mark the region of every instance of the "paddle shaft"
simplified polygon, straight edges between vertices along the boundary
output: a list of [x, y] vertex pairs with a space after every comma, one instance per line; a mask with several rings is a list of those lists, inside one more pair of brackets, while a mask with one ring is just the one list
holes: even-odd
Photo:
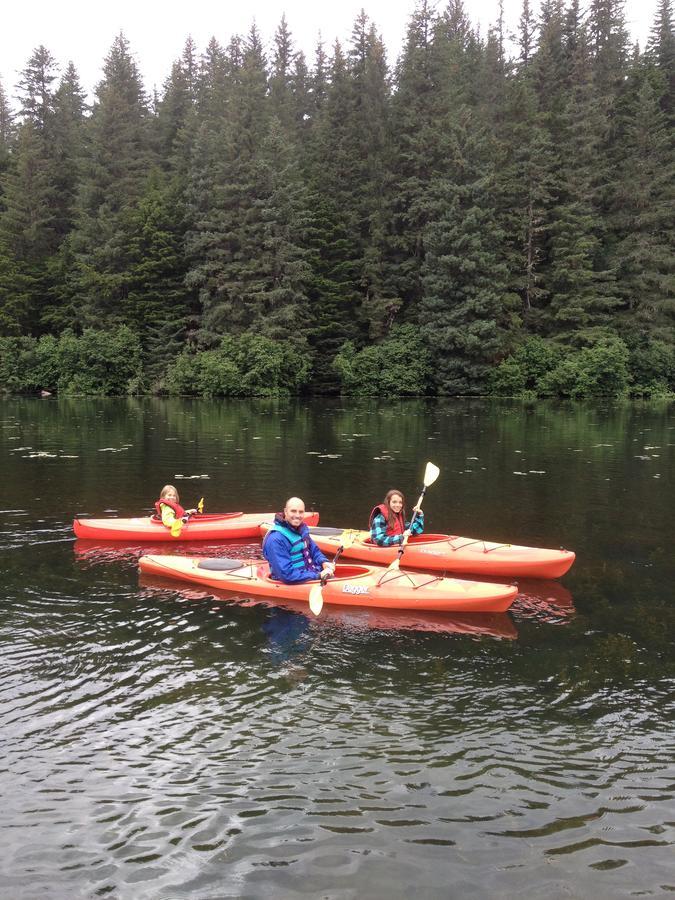
[[402, 556], [411, 533], [413, 525], [421, 506], [426, 490], [426, 484], [423, 488], [417, 503], [412, 517], [408, 529], [405, 530], [401, 544], [398, 551], [398, 559]]
[[[343, 550], [343, 546], [340, 545], [332, 561], [333, 566], [335, 566]], [[322, 587], [324, 586], [329, 578], [330, 578], [332, 573], [327, 573], [323, 572], [320, 579]]]
[[[311, 588], [309, 598], [309, 603], [310, 609], [314, 615], [319, 615], [323, 605], [323, 600], [322, 591], [327, 581], [333, 573], [324, 572], [320, 577], [319, 583]], [[334, 567], [342, 552], [345, 546], [350, 546], [353, 542], [353, 536], [346, 536], [348, 532], [343, 532], [343, 540], [338, 549], [332, 561]]]

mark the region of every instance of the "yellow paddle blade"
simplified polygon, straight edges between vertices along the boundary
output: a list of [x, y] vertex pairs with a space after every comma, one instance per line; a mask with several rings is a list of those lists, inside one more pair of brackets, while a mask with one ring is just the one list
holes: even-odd
[[388, 566], [386, 571], [394, 571], [399, 570], [400, 566], [400, 558], [397, 554], [397, 556]]
[[312, 613], [317, 617], [321, 612], [323, 604], [322, 587], [321, 583], [313, 585], [310, 591], [309, 598], [309, 606]]
[[183, 525], [181, 518], [176, 518], [171, 526], [171, 533], [172, 537], [179, 537], [181, 533]]
[[339, 543], [341, 550], [349, 549], [357, 539], [359, 539], [362, 533], [353, 529], [348, 529], [343, 531], [340, 536]]
[[199, 501], [197, 507], [199, 513], [203, 513], [204, 503], [204, 499], [202, 496]]
[[363, 531], [355, 529], [346, 529], [340, 534], [339, 543], [343, 549], [347, 549], [352, 546], [355, 541], [364, 541], [370, 538], [370, 531]]

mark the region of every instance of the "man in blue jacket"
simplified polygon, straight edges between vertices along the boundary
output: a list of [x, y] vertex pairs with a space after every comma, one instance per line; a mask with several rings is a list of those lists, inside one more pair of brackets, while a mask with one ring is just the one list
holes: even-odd
[[272, 578], [287, 584], [293, 584], [320, 579], [322, 572], [333, 573], [333, 567], [312, 539], [308, 528], [304, 522], [305, 508], [304, 502], [299, 497], [292, 497], [287, 500], [283, 513], [276, 514], [273, 526], [266, 536], [263, 543], [263, 555], [270, 565], [270, 573]]

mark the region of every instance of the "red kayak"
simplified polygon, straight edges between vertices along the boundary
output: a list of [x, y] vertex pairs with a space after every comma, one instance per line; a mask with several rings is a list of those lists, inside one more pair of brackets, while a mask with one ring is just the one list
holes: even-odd
[[[344, 606], [373, 607], [383, 609], [405, 609], [452, 612], [505, 612], [512, 604], [517, 594], [517, 586], [469, 581], [401, 570], [392, 572], [370, 566], [350, 564], [337, 566], [333, 577], [323, 586], [323, 603]], [[280, 601], [297, 600], [308, 602], [311, 589], [317, 582], [287, 584], [271, 579], [267, 562], [169, 555], [145, 555], [139, 559], [141, 573], [175, 578], [186, 582]]]
[[[568, 550], [544, 549], [443, 534], [421, 534], [410, 538], [401, 561], [406, 569], [417, 569], [431, 572], [460, 573], [511, 578], [529, 578], [554, 579], [563, 576], [571, 567], [575, 559], [575, 553]], [[369, 532], [356, 532], [356, 538], [342, 553], [343, 558], [358, 560], [370, 565], [389, 565], [397, 556], [398, 546], [381, 547], [371, 542]], [[341, 537], [346, 529], [332, 528], [311, 528], [312, 538], [325, 554], [333, 556], [341, 544]], [[269, 530], [270, 524], [261, 526], [262, 534]], [[350, 535], [355, 533], [347, 529]]]
[[[134, 518], [75, 519], [73, 523], [74, 534], [79, 538], [94, 540], [167, 542], [203, 540], [224, 540], [255, 537], [259, 537], [261, 522], [274, 520], [274, 513], [261, 513], [255, 514], [238, 512], [219, 514], [195, 514], [183, 525], [179, 536], [174, 537], [169, 529], [158, 519], [153, 516]], [[308, 511], [305, 515], [305, 522], [311, 526], [318, 525], [319, 513]]]

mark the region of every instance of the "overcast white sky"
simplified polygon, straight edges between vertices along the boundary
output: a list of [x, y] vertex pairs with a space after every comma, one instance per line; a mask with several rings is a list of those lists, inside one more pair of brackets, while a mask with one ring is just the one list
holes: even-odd
[[[390, 62], [394, 62], [402, 47], [405, 29], [416, 0], [279, 0], [255, 0], [215, 3], [204, 0], [164, 0], [114, 0], [100, 3], [95, 0], [9, 0], [3, 13], [3, 27], [0, 33], [0, 78], [6, 93], [13, 100], [18, 75], [35, 47], [44, 43], [62, 68], [71, 59], [76, 65], [84, 88], [90, 92], [101, 77], [101, 65], [115, 35], [122, 29], [129, 41], [149, 91], [155, 86], [160, 89], [173, 61], [179, 56], [187, 36], [191, 34], [201, 52], [212, 35], [225, 45], [234, 33], [246, 34], [254, 18], [267, 47], [271, 42], [277, 25], [284, 11], [297, 48], [304, 50], [311, 62], [319, 33], [328, 47], [337, 39], [346, 44], [356, 15], [363, 7], [381, 33], [387, 46]], [[631, 34], [643, 46], [651, 26], [657, 0], [626, 0], [626, 15]], [[465, 8], [472, 22], [479, 25], [484, 34], [497, 17], [498, 0], [465, 0]], [[523, 0], [505, 0], [506, 25], [510, 30], [516, 30]], [[438, 0], [438, 7], [443, 9], [446, 0]]]

